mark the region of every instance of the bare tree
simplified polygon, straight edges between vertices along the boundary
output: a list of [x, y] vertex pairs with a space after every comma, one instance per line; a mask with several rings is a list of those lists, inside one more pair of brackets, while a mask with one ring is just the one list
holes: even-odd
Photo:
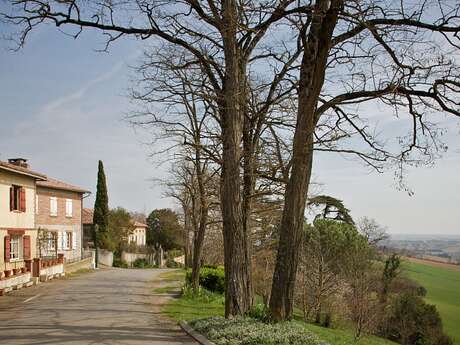
[[[397, 2], [386, 0], [314, 0], [310, 1], [276, 0], [263, 1], [207, 0], [156, 1], [132, 0], [115, 3], [111, 1], [9, 0], [11, 8], [2, 18], [20, 28], [18, 39], [20, 46], [34, 27], [49, 22], [61, 28], [72, 27], [71, 35], [75, 37], [85, 28], [100, 29], [107, 35], [107, 44], [129, 34], [142, 39], [156, 38], [158, 42], [172, 44], [193, 56], [193, 63], [198, 64], [208, 80], [210, 93], [216, 102], [222, 149], [221, 192], [226, 278], [226, 316], [246, 313], [252, 302], [252, 293], [247, 224], [248, 218], [243, 209], [252, 207], [247, 202], [249, 182], [244, 185], [245, 177], [258, 170], [246, 159], [246, 174], [240, 175], [241, 160], [245, 160], [245, 150], [252, 151], [261, 137], [250, 139], [253, 118], [248, 110], [248, 91], [256, 75], [268, 85], [275, 84], [274, 93], [279, 95], [284, 86], [291, 85], [287, 98], [291, 98], [295, 106], [285, 113], [296, 115], [288, 121], [291, 134], [274, 131], [275, 122], [266, 127], [278, 135], [266, 139], [274, 144], [273, 153], [290, 157], [287, 165], [278, 159], [276, 173], [261, 169], [265, 175], [286, 184], [276, 264], [274, 272], [270, 307], [273, 320], [288, 319], [292, 317], [294, 291], [305, 208], [311, 176], [314, 150], [358, 156], [363, 162], [380, 171], [387, 166], [396, 166], [398, 179], [402, 176], [407, 165], [430, 164], [444, 148], [440, 140], [440, 132], [429, 115], [443, 113], [459, 116], [460, 72], [454, 58], [459, 49], [459, 4], [447, 1]], [[379, 107], [407, 120], [393, 135], [393, 141], [385, 142], [370, 124], [373, 110]], [[265, 106], [274, 110], [272, 98], [266, 98]], [[282, 114], [286, 110], [279, 106], [276, 111]]]
[[[354, 153], [379, 170], [384, 162], [396, 163], [401, 173], [405, 164], [419, 164], [432, 161], [439, 147], [439, 134], [427, 118], [430, 113], [446, 113], [460, 116], [459, 105], [460, 77], [459, 66], [448, 55], [459, 48], [460, 18], [460, 5], [448, 2], [428, 1], [414, 3], [383, 1], [371, 1], [315, 0], [310, 12], [297, 22], [303, 50], [298, 85], [297, 121], [292, 144], [292, 165], [286, 189], [284, 211], [281, 223], [279, 247], [274, 275], [270, 307], [273, 319], [278, 320], [292, 318], [294, 289], [304, 217], [304, 212], [312, 170], [315, 135], [320, 120], [327, 114], [333, 114], [349, 123], [353, 130], [371, 150], [371, 154], [363, 154], [352, 149], [341, 150]], [[397, 137], [396, 146], [400, 151], [394, 154], [380, 142], [363, 121], [365, 114], [361, 114], [357, 105], [365, 103], [385, 105], [397, 115], [409, 116], [411, 126], [402, 130], [408, 134]]]

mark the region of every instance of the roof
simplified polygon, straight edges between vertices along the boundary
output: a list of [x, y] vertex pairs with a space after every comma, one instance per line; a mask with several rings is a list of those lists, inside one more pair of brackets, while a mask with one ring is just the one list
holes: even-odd
[[23, 167], [13, 164], [1, 161], [0, 162], [0, 169], [27, 176], [34, 178], [38, 180], [46, 180], [48, 176], [33, 171], [27, 168]]
[[146, 228], [149, 226], [145, 224], [137, 221], [135, 221], [134, 224], [135, 227], [138, 228]]
[[37, 186], [40, 187], [54, 189], [62, 190], [71, 191], [79, 193], [89, 193], [89, 191], [66, 183], [55, 179], [50, 178], [46, 178], [48, 179], [44, 181], [37, 181]]
[[93, 220], [94, 210], [89, 208], [83, 208], [82, 213], [82, 223], [85, 224], [93, 224]]

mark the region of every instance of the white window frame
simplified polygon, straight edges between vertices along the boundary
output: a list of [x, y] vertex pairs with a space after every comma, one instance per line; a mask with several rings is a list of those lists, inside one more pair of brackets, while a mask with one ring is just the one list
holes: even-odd
[[57, 234], [54, 232], [50, 231], [48, 232], [47, 233], [47, 249], [50, 251], [55, 251], [56, 249], [56, 244]]
[[10, 262], [21, 261], [23, 256], [23, 239], [22, 235], [12, 235], [10, 238]]
[[71, 231], [63, 231], [62, 234], [62, 249], [65, 250], [72, 250], [73, 244], [73, 232]]
[[71, 218], [73, 217], [73, 203], [72, 199], [67, 199], [65, 200], [66, 204], [66, 217]]
[[57, 217], [58, 213], [58, 202], [57, 197], [50, 197], [50, 216], [55, 217]]

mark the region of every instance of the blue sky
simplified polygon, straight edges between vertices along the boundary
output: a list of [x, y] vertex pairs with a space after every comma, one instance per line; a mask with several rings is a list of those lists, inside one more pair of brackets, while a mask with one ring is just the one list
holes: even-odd
[[[149, 139], [147, 133], [136, 131], [122, 119], [132, 108], [126, 95], [131, 73], [129, 66], [135, 65], [141, 53], [140, 42], [124, 39], [114, 44], [108, 54], [94, 51], [103, 47], [103, 38], [95, 32], [86, 31], [77, 40], [64, 36], [51, 27], [45, 27], [33, 33], [24, 49], [17, 52], [8, 51], [6, 42], [0, 42], [0, 160], [18, 156], [29, 158], [32, 168], [48, 175], [95, 191], [98, 158], [104, 161], [108, 181], [110, 206], [122, 206], [133, 211], [149, 211], [155, 208], [172, 206], [172, 201], [162, 198], [162, 189], [150, 180], [166, 176], [164, 170], [148, 158], [149, 148], [144, 144]], [[460, 170], [460, 127], [456, 119], [443, 122], [449, 129], [446, 140], [451, 149], [433, 168], [420, 168], [409, 171], [407, 181], [416, 194], [412, 197], [396, 189], [392, 172], [381, 174], [371, 173], [356, 162], [334, 155], [316, 155], [314, 170], [315, 181], [321, 183], [323, 192], [343, 199], [355, 218], [370, 216], [389, 228], [391, 233], [436, 234], [460, 234], [460, 180], [457, 175]], [[86, 200], [87, 206], [92, 206], [93, 198]]]

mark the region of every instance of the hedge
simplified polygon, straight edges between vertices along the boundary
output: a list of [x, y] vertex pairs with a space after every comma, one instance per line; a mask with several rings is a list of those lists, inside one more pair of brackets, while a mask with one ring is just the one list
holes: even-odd
[[[223, 293], [225, 284], [225, 277], [224, 268], [221, 266], [215, 267], [208, 266], [200, 268], [199, 281], [200, 286], [201, 286], [207, 290], [218, 293]], [[187, 270], [186, 279], [187, 283], [191, 284], [192, 275], [191, 270]]]

